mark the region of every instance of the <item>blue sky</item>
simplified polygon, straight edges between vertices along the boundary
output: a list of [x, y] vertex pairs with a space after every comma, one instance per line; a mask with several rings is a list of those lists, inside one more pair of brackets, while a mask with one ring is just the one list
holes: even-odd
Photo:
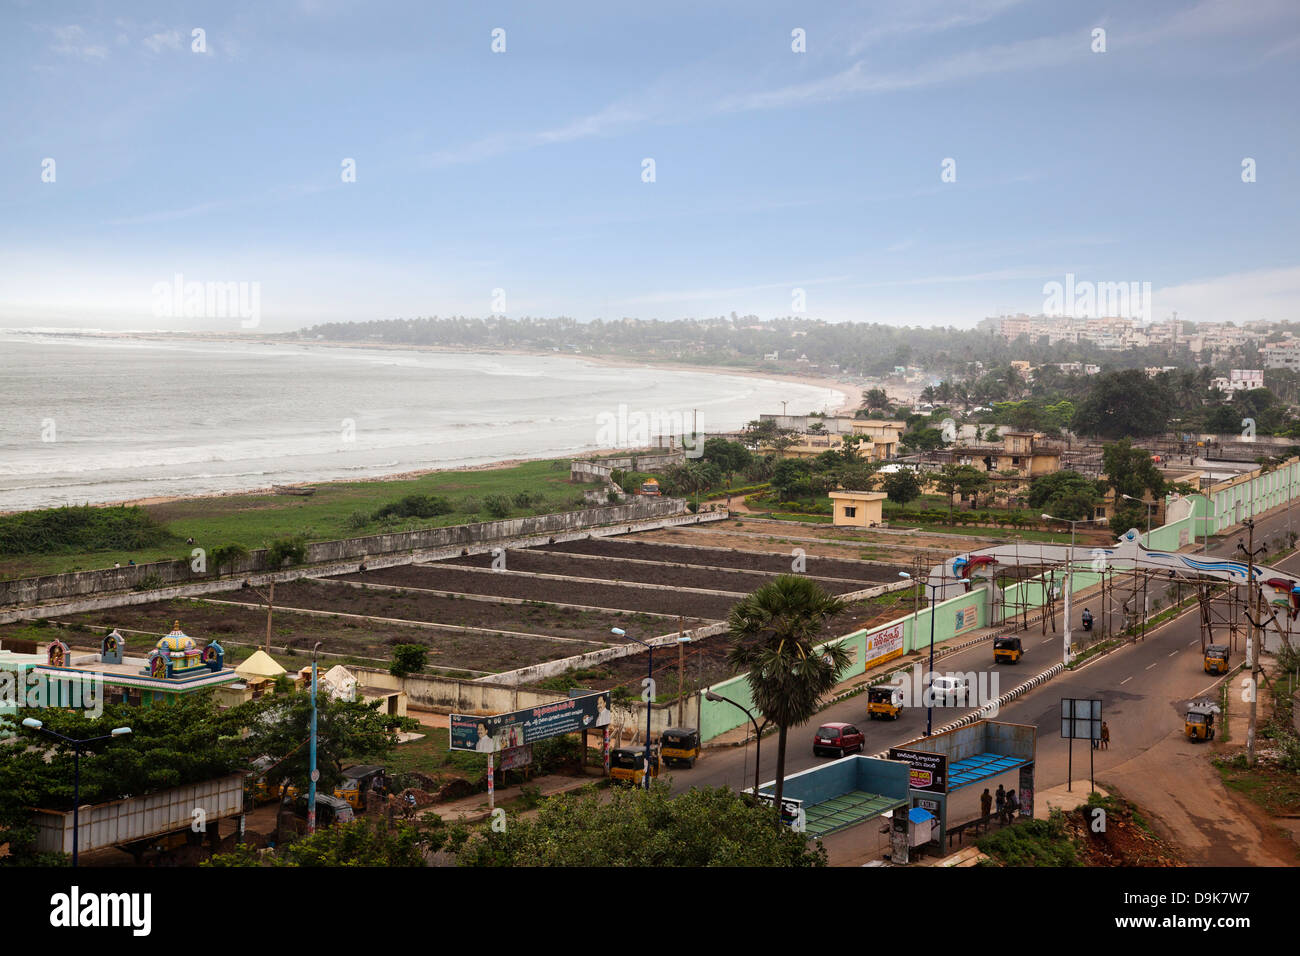
[[[974, 0], [849, 3], [398, 3], [313, 0], [279, 3], [51, 3], [4, 0], [0, 16], [0, 325], [225, 329], [239, 326], [224, 316], [158, 318], [155, 285], [174, 281], [258, 283], [262, 329], [278, 331], [317, 321], [489, 313], [501, 288], [506, 315], [663, 318], [794, 314], [794, 289], [803, 289], [809, 318], [968, 325], [991, 313], [1041, 310], [1047, 281], [1151, 282], [1154, 313], [1200, 320], [1300, 319], [1300, 108], [1300, 6], [1291, 0], [1177, 2]], [[806, 53], [792, 52], [792, 30], [806, 31]], [[1245, 157], [1256, 161], [1256, 182], [1241, 182]], [[505, 53], [491, 52], [493, 29], [505, 30]], [[356, 160], [356, 182], [341, 181], [344, 159]], [[642, 182], [643, 159], [654, 159], [655, 182]], [[955, 161], [956, 181], [940, 181], [946, 158]], [[194, 28], [204, 30], [206, 52], [192, 51]], [[1105, 29], [1105, 53], [1093, 52], [1095, 28]], [[54, 182], [42, 182], [43, 160], [54, 159]]]

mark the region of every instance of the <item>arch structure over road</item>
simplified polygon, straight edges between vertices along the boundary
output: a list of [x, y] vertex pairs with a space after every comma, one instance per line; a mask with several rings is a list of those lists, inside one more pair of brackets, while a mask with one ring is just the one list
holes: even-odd
[[[1108, 547], [1086, 547], [1018, 542], [970, 551], [955, 556], [932, 568], [927, 583], [939, 601], [970, 591], [975, 580], [982, 578], [988, 582], [991, 594], [999, 594], [995, 579], [1000, 570], [1011, 567], [1064, 568], [1068, 559], [1075, 572], [1095, 574], [1139, 570], [1166, 573], [1170, 579], [1214, 580], [1232, 585], [1247, 585], [1251, 569], [1246, 561], [1185, 552], [1150, 549], [1141, 543], [1141, 532], [1130, 528], [1115, 545]], [[1300, 582], [1289, 573], [1257, 562], [1254, 567], [1254, 577], [1263, 601], [1272, 614], [1262, 624], [1284, 634], [1286, 629], [1278, 611], [1282, 611], [1292, 621], [1300, 614]]]

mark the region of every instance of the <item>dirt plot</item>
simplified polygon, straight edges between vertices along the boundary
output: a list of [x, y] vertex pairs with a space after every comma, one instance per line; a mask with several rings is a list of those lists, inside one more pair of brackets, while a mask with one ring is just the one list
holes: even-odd
[[[430, 649], [429, 666], [439, 669], [494, 673], [538, 662], [568, 657], [601, 646], [545, 639], [448, 632], [393, 624], [298, 614], [278, 605], [273, 618], [272, 646], [294, 646], [307, 656], [314, 643], [321, 640], [324, 653], [388, 661], [394, 644], [422, 644]], [[185, 599], [167, 601], [82, 613], [59, 620], [90, 626], [91, 632], [72, 635], [49, 629], [71, 643], [90, 646], [104, 630], [115, 627], [144, 631], [161, 636], [171, 630], [173, 621], [179, 620], [186, 633], [200, 641], [215, 640], [259, 645], [265, 640], [265, 616], [252, 610]], [[128, 654], [141, 657], [153, 644], [152, 638], [127, 633]], [[277, 604], [289, 586], [277, 587]]]
[[[685, 647], [685, 680], [688, 690], [724, 680], [736, 674], [726, 661], [730, 645], [730, 637], [724, 633], [694, 641]], [[647, 674], [647, 659], [645, 651], [603, 663], [581, 671], [580, 685], [595, 690], [607, 690], [620, 686], [639, 691], [640, 681]], [[825, 638], [848, 634], [872, 622], [879, 623], [882, 616], [891, 619], [899, 615], [899, 611], [882, 612], [881, 606], [869, 601], [851, 603], [845, 611], [829, 620], [822, 631]], [[678, 656], [676, 647], [658, 648], [654, 655], [654, 671], [660, 701], [678, 688]]]
[[[365, 572], [364, 580], [370, 582], [466, 593], [510, 597], [528, 600], [685, 616], [690, 619], [722, 620], [736, 599], [724, 597], [613, 584], [598, 584], [534, 578], [509, 572], [485, 573], [443, 564], [387, 568]], [[649, 633], [658, 634], [668, 630], [661, 618], [658, 624], [648, 626]], [[358, 580], [363, 577], [358, 574], [349, 574], [344, 579]]]
[[[642, 583], [662, 584], [748, 593], [772, 580], [774, 574], [758, 571], [713, 571], [667, 565], [641, 564], [605, 557], [601, 560], [590, 560], [559, 553], [529, 550], [515, 550], [505, 556], [505, 567], [509, 570]], [[488, 568], [495, 561], [491, 553], [453, 559], [439, 564]], [[871, 586], [871, 582], [843, 583], [831, 580], [818, 580], [823, 588], [830, 593], [839, 594]], [[810, 567], [808, 573], [814, 576], [817, 572]], [[690, 556], [678, 554], [678, 561]]]
[[[726, 550], [718, 548], [677, 546], [627, 537], [623, 538], [594, 538], [532, 549], [541, 552], [563, 552], [722, 567], [779, 574], [791, 572], [793, 558], [788, 547], [782, 554], [782, 548], [773, 542], [764, 542], [771, 554], [750, 550]], [[864, 582], [862, 586], [896, 581], [899, 568], [865, 564], [833, 558], [806, 555], [805, 573], [811, 576], [823, 576]]]
[[[626, 626], [628, 616], [550, 607], [522, 605], [501, 605], [424, 593], [412, 590], [390, 590], [386, 588], [360, 588], [324, 581], [305, 579], [276, 587], [276, 608], [299, 608], [449, 625], [503, 630], [607, 643], [612, 626]], [[212, 597], [259, 605], [261, 600], [254, 594], [242, 590], [222, 593]], [[635, 618], [636, 626], [653, 627], [660, 618]], [[380, 572], [365, 572], [364, 578], [371, 582]], [[373, 626], [387, 626], [377, 622]]]

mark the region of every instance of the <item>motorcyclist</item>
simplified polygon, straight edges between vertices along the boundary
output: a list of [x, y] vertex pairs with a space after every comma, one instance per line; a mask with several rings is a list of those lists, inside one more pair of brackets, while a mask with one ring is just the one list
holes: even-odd
[[1093, 621], [1091, 610], [1085, 607], [1081, 617], [1084, 630], [1089, 631], [1092, 629]]

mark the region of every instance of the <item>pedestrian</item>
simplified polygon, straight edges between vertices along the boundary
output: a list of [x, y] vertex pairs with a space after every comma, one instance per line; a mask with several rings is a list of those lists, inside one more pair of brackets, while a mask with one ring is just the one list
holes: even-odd
[[1008, 822], [1014, 822], [1019, 807], [1014, 788], [1007, 793], [1007, 809]]
[[991, 815], [992, 809], [993, 799], [987, 786], [981, 795], [980, 801], [981, 809], [981, 815], [986, 822]]
[[1101, 725], [1101, 749], [1108, 750], [1110, 738], [1110, 734], [1107, 722], [1103, 721]]
[[997, 789], [995, 797], [997, 814], [1000, 823], [1005, 823], [1005, 816], [1006, 794], [1004, 787], [1000, 784]]

